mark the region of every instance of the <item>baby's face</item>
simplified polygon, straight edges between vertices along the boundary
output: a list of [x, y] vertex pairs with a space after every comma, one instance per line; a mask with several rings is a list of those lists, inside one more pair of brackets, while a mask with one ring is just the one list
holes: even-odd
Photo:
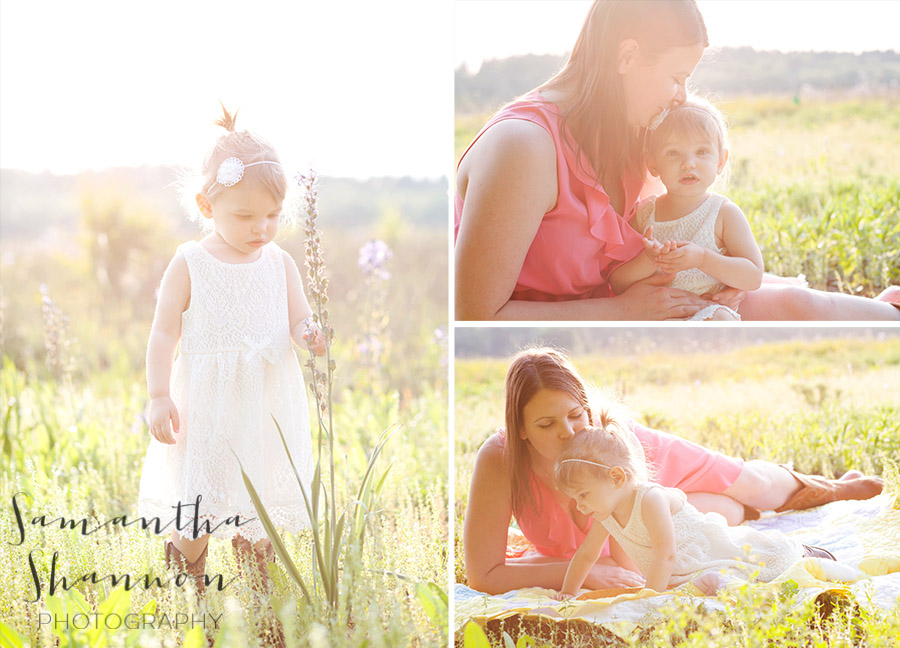
[[572, 482], [571, 487], [564, 493], [574, 500], [577, 508], [582, 514], [602, 520], [610, 516], [620, 501], [623, 490], [610, 478], [605, 478], [585, 475]]
[[727, 156], [727, 151], [720, 152], [718, 143], [711, 136], [698, 133], [674, 134], [654, 151], [648, 164], [651, 173], [659, 176], [670, 195], [689, 197], [703, 195], [712, 184], [724, 167]]
[[282, 201], [276, 199], [268, 190], [256, 183], [246, 180], [224, 190], [212, 201], [210, 217], [214, 220], [216, 232], [234, 249], [247, 255], [252, 255], [263, 246], [272, 241], [277, 233], [282, 210]]

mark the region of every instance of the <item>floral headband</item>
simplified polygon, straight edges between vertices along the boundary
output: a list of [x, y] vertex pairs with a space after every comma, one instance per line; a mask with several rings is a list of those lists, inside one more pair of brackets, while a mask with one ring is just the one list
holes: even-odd
[[229, 157], [220, 164], [217, 171], [216, 182], [226, 187], [230, 187], [238, 183], [243, 177], [245, 168], [262, 164], [271, 164], [281, 166], [279, 162], [265, 160], [244, 164], [238, 157]]

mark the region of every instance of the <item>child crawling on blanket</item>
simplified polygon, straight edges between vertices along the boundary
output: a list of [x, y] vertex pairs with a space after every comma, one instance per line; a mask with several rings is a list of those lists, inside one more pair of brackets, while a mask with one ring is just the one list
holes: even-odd
[[630, 567], [644, 575], [647, 587], [659, 592], [691, 581], [703, 594], [712, 595], [732, 578], [770, 582], [800, 558], [811, 556], [835, 560], [825, 549], [802, 545], [778, 531], [762, 531], [746, 527], [729, 527], [723, 517], [715, 513], [703, 514], [687, 501], [683, 491], [650, 483], [648, 466], [639, 440], [624, 422], [608, 417], [604, 428], [587, 428], [577, 433], [559, 456], [555, 467], [556, 487], [575, 500], [578, 510], [594, 519], [583, 542], [570, 561], [561, 592], [555, 597], [560, 600], [576, 595], [610, 535], [617, 541], [634, 565]]

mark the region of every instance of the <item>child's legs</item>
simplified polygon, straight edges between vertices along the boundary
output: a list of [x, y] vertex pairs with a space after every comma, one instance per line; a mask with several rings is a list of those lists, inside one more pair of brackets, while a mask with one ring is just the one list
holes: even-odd
[[714, 493], [695, 492], [695, 493], [686, 493], [687, 501], [703, 513], [715, 512], [721, 514], [726, 520], [728, 524], [732, 526], [740, 524], [744, 521], [745, 514], [744, 505], [727, 495]]
[[209, 534], [205, 534], [193, 540], [185, 539], [173, 529], [170, 539], [173, 544], [189, 563], [195, 562], [203, 552], [207, 545], [209, 540]]
[[838, 293], [826, 292], [794, 286], [765, 284], [758, 289], [747, 293], [740, 306], [741, 315], [744, 320], [900, 320], [900, 310], [888, 303], [883, 301]]

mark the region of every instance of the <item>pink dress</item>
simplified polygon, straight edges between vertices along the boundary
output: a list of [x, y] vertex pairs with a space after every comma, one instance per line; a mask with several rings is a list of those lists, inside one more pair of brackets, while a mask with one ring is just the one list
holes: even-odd
[[[654, 483], [669, 487], [678, 488], [686, 492], [702, 492], [721, 493], [736, 480], [741, 471], [743, 461], [708, 449], [674, 435], [650, 429], [635, 423], [632, 428], [644, 448], [647, 460], [656, 473], [652, 475]], [[577, 525], [570, 514], [559, 505], [549, 488], [539, 480], [533, 479], [534, 498], [540, 510], [525, 509], [516, 519], [522, 532], [540, 554], [570, 559], [581, 544], [592, 523], [590, 517], [583, 529]], [[571, 511], [575, 511], [574, 502]]]
[[[556, 206], [545, 214], [526, 256], [511, 300], [556, 301], [613, 296], [608, 284], [608, 273], [621, 263], [630, 260], [643, 249], [641, 236], [629, 224], [643, 184], [643, 178], [628, 176], [624, 179], [625, 197], [624, 215], [618, 214], [611, 205], [609, 197], [599, 183], [587, 158], [568, 137], [560, 131], [560, 115], [557, 105], [545, 101], [537, 91], [502, 109], [486, 124], [466, 150], [462, 158], [486, 130], [499, 121], [515, 118], [532, 122], [547, 130], [555, 143], [557, 158], [558, 200]], [[455, 199], [455, 238], [459, 233], [464, 203], [458, 192]]]

